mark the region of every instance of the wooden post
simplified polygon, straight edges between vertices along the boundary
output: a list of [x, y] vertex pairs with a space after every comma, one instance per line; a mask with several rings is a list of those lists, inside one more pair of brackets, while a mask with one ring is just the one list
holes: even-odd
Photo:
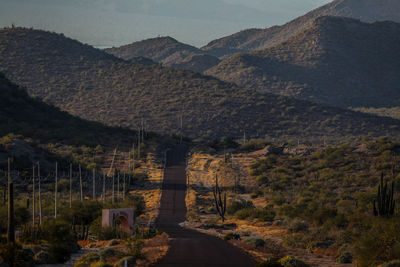
[[96, 183], [95, 170], [94, 168], [93, 171], [93, 197], [92, 197], [94, 201], [96, 198], [96, 192], [95, 187]]
[[70, 164], [70, 176], [69, 174], [70, 178], [69, 176], [70, 180], [70, 185], [69, 200], [69, 205], [71, 209], [72, 207], [72, 164]]
[[32, 172], [32, 222], [33, 230], [35, 227], [35, 216], [36, 218], [35, 209], [35, 178], [35, 166], [33, 163]]
[[120, 173], [118, 170], [117, 179], [117, 201], [121, 200], [120, 199]]
[[79, 170], [80, 186], [80, 201], [83, 202], [83, 192], [82, 177], [81, 166], [79, 163]]
[[39, 202], [39, 225], [43, 224], [42, 223], [42, 209], [41, 192], [41, 183], [40, 166], [40, 162], [38, 162], [38, 186]]
[[123, 180], [123, 200], [125, 200], [126, 186], [126, 174], [124, 171]]
[[55, 206], [54, 213], [55, 211], [54, 217], [57, 218], [58, 199], [58, 162], [56, 162], [55, 177]]

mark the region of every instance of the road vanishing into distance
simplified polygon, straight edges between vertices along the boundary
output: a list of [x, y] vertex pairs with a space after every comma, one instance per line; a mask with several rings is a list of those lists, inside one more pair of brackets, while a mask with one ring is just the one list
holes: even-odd
[[184, 266], [191, 267], [238, 266], [245, 267], [255, 266], [256, 262], [248, 255], [240, 249], [225, 241], [219, 238], [181, 227], [179, 223], [186, 221], [186, 206], [185, 202], [186, 188], [185, 157], [186, 151], [186, 147], [182, 145], [178, 145], [168, 151], [167, 158], [167, 165], [164, 173], [164, 177], [160, 209], [156, 224], [159, 230], [168, 233], [171, 239], [168, 254], [153, 266], [160, 267], [175, 266], [180, 267]]

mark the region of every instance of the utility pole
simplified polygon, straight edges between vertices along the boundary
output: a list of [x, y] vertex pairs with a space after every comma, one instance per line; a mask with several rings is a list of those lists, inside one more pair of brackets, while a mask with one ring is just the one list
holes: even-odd
[[54, 217], [57, 218], [57, 214], [58, 198], [58, 162], [56, 162], [55, 177], [55, 213]]
[[123, 179], [123, 200], [125, 200], [126, 185], [126, 172], [124, 172]]
[[43, 224], [42, 223], [42, 209], [41, 192], [41, 183], [40, 166], [40, 162], [38, 162], [38, 186], [39, 202], [39, 225]]
[[112, 185], [112, 204], [114, 204], [115, 200], [115, 173], [113, 174]]
[[182, 144], [183, 138], [183, 117], [181, 114], [180, 119], [180, 144]]
[[72, 207], [72, 164], [70, 164], [70, 178], [69, 176], [70, 180], [70, 188], [69, 199], [69, 204], [71, 209]]
[[80, 201], [83, 202], [83, 192], [82, 177], [81, 166], [79, 163], [79, 170], [80, 186]]
[[117, 201], [119, 201], [120, 197], [120, 173], [118, 170], [117, 179]]

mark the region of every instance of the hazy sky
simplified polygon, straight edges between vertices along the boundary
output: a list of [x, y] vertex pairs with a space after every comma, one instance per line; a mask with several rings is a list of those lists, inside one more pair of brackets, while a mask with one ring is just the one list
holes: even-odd
[[117, 46], [148, 38], [159, 36], [172, 36], [180, 41], [200, 47], [214, 39], [228, 35], [247, 28], [261, 28], [284, 23], [313, 9], [331, 1], [329, 0], [0, 0], [0, 27], [12, 25], [38, 28], [63, 33], [67, 36], [95, 46]]

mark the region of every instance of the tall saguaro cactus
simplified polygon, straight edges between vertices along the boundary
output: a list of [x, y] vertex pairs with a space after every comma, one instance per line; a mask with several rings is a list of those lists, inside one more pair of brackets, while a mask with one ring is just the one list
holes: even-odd
[[58, 209], [57, 211], [58, 205], [58, 162], [56, 162], [55, 173], [55, 204], [54, 217], [57, 218], [57, 217]]
[[35, 228], [35, 224], [36, 216], [35, 211], [36, 213], [35, 204], [36, 197], [35, 188], [36, 187], [35, 180], [35, 165], [33, 165], [32, 170], [32, 223], [33, 229]]
[[39, 204], [39, 223], [41, 226], [42, 222], [42, 209], [41, 192], [41, 183], [40, 166], [40, 162], [38, 162], [38, 196], [39, 200], [38, 198]]
[[69, 177], [70, 175], [69, 179], [70, 181], [69, 180], [70, 184], [69, 197], [69, 205], [71, 209], [72, 207], [72, 164], [70, 164], [70, 173]]
[[216, 175], [215, 183], [215, 187], [213, 191], [214, 199], [216, 208], [223, 222], [225, 221], [226, 203], [226, 193], [223, 194], [223, 198], [222, 196], [222, 192], [219, 186], [218, 181], [218, 176]]
[[388, 217], [394, 215], [395, 206], [394, 193], [394, 182], [392, 182], [391, 186], [391, 190], [388, 186], [388, 182], [384, 183], [383, 178], [383, 174], [382, 173], [380, 184], [378, 188], [377, 198], [373, 203], [373, 208], [374, 214], [375, 216]]

